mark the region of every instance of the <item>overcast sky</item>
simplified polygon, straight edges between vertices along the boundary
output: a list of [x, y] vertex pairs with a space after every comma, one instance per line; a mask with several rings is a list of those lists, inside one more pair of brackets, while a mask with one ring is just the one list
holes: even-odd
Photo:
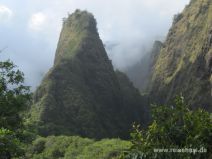
[[165, 37], [171, 25], [174, 14], [181, 12], [189, 0], [103, 0], [21, 0], [15, 1], [13, 0], [0, 0], [0, 49], [5, 49], [3, 54], [0, 55], [0, 59], [5, 59], [9, 58], [14, 61], [25, 74], [26, 78], [26, 83], [34, 88], [38, 85], [43, 76], [53, 64], [54, 55], [62, 23], [62, 18], [73, 12], [77, 9], [86, 10], [93, 13], [97, 20], [99, 33], [102, 40], [108, 47], [108, 54], [116, 68], [122, 69], [138, 61], [142, 56], [143, 52], [149, 48], [154, 40], [163, 40]]

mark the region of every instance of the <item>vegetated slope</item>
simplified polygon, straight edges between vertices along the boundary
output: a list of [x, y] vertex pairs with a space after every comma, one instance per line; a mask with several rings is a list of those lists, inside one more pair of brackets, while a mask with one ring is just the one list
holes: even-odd
[[212, 69], [212, 0], [191, 0], [190, 4], [186, 6], [186, 7], [182, 13], [175, 16], [173, 24], [168, 34], [167, 38], [154, 66], [150, 88], [150, 96], [157, 101], [162, 103], [166, 103], [170, 101], [175, 96], [182, 93], [186, 98], [190, 105], [196, 105], [205, 109], [212, 111], [212, 75], [211, 77]]
[[[34, 95], [34, 103], [31, 110], [30, 122], [33, 124], [37, 123], [38, 133], [43, 136], [67, 134], [65, 135], [77, 135], [94, 138], [116, 137], [127, 138], [129, 135], [129, 131], [133, 122], [142, 123], [143, 126], [145, 122], [144, 114], [146, 114], [146, 110], [142, 106], [143, 100], [136, 89], [135, 89], [127, 78], [119, 79], [114, 71], [110, 60], [109, 60], [102, 42], [99, 37], [96, 26], [96, 22], [92, 14], [85, 11], [76, 10], [76, 12], [70, 15], [64, 22], [57, 49], [53, 68], [49, 71], [36, 91]], [[133, 92], [133, 97], [129, 92]]]
[[134, 65], [130, 67], [125, 71], [131, 81], [133, 82], [134, 86], [140, 90], [140, 92], [145, 93], [147, 93], [149, 82], [151, 78], [152, 70], [154, 64], [156, 59], [163, 45], [162, 42], [158, 41], [155, 41], [153, 47], [150, 52], [146, 53], [139, 62]]
[[26, 157], [26, 158], [33, 159], [59, 159], [57, 158], [64, 159], [114, 159], [124, 150], [128, 149], [131, 145], [131, 143], [127, 141], [123, 141], [118, 139], [104, 139], [99, 141], [95, 141], [91, 139], [83, 138], [75, 136], [68, 137], [68, 136], [50, 136], [46, 138], [42, 137], [37, 138], [27, 150]]

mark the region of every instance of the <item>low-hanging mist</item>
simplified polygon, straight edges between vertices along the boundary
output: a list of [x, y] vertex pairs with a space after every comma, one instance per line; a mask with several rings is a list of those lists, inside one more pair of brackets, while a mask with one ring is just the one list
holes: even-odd
[[123, 70], [132, 65], [140, 60], [144, 52], [148, 51], [154, 40], [163, 40], [165, 37], [172, 22], [173, 15], [181, 11], [183, 7], [187, 4], [189, 0], [180, 0], [175, 2], [167, 0], [138, 0], [132, 1], [128, 0], [124, 1], [119, 0], [115, 1], [110, 0], [106, 1], [101, 1], [95, 0], [89, 1], [77, 0], [66, 0], [62, 1], [58, 0], [47, 1], [35, 0], [28, 1], [24, 0], [17, 2], [10, 0], [2, 0], [0, 4], [0, 34], [2, 38], [0, 40], [0, 48], [8, 47], [0, 57], [5, 59], [9, 58], [14, 61], [25, 74], [26, 78], [26, 83], [34, 88], [38, 85], [46, 72], [52, 66], [57, 42], [62, 24], [62, 18], [73, 12], [78, 8], [83, 10], [87, 10], [93, 13], [97, 20], [98, 24], [98, 30], [103, 41], [107, 49], [108, 54], [113, 63], [114, 67]]

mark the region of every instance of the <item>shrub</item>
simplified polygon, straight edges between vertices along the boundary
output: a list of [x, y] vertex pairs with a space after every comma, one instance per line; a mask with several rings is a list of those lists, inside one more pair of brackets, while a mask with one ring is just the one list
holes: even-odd
[[0, 131], [0, 158], [3, 159], [10, 159], [11, 157], [15, 157], [22, 156], [24, 153], [23, 146], [16, 136], [15, 133], [7, 129], [1, 128]]
[[[174, 159], [183, 158], [189, 159], [198, 158], [208, 158], [212, 157], [212, 149], [211, 145], [212, 133], [212, 122], [211, 118], [210, 113], [200, 109], [192, 111], [185, 103], [183, 97], [177, 97], [173, 106], [153, 106], [153, 121], [146, 131], [140, 130], [139, 125], [133, 125], [134, 130], [131, 134], [132, 140], [132, 146], [129, 152], [125, 153], [122, 158], [128, 159], [129, 158], [140, 159], [138, 158], [166, 159], [170, 158]], [[191, 151], [196, 151], [196, 150], [201, 152], [191, 153]], [[208, 153], [203, 153], [206, 149]]]

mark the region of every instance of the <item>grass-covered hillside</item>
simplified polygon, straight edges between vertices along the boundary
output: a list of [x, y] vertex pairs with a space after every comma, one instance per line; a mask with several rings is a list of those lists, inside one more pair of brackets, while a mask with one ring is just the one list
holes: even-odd
[[173, 25], [170, 30], [166, 40], [158, 58], [154, 66], [153, 75], [151, 85], [151, 89], [150, 96], [154, 99], [163, 103], [168, 102], [172, 99], [178, 94], [183, 93], [191, 105], [196, 105], [196, 107], [202, 107], [207, 110], [212, 111], [211, 88], [212, 55], [212, 0], [191, 0], [190, 4], [186, 6], [183, 12], [175, 16], [174, 20]]

